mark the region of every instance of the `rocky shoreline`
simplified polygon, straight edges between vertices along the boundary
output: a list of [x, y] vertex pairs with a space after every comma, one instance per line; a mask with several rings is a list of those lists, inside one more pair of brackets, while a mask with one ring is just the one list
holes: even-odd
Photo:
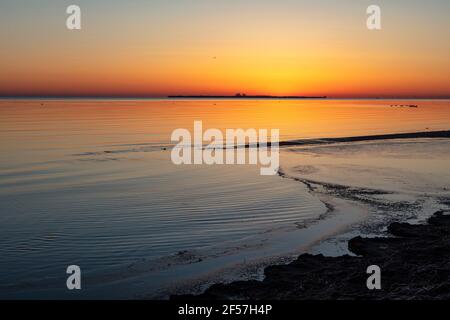
[[[415, 225], [406, 223], [391, 223], [388, 228], [389, 237], [363, 238], [359, 236], [350, 240], [348, 244], [349, 250], [357, 256], [346, 255], [337, 257], [326, 257], [322, 255], [303, 254], [287, 265], [270, 266], [265, 269], [265, 279], [261, 281], [239, 281], [228, 284], [215, 284], [199, 296], [187, 295], [172, 296], [171, 299], [206, 300], [226, 299], [277, 300], [311, 300], [356, 299], [372, 300], [389, 299], [421, 299], [450, 299], [450, 210], [440, 210], [428, 219], [426, 224]], [[381, 270], [381, 290], [368, 290], [366, 282], [369, 275], [366, 271], [369, 265], [378, 265]]]

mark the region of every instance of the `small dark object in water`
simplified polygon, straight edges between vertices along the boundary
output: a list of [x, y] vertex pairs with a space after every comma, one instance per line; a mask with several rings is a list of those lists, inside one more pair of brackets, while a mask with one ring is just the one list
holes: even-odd
[[401, 104], [399, 105], [389, 105], [392, 107], [407, 107], [414, 108], [418, 108], [418, 105], [411, 104], [409, 105]]

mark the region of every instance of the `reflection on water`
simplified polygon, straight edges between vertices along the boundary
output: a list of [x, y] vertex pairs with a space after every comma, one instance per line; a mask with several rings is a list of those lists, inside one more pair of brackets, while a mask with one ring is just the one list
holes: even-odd
[[[307, 238], [292, 237], [282, 247], [274, 240], [278, 231], [318, 217], [327, 209], [300, 184], [277, 177], [260, 176], [258, 168], [250, 166], [176, 166], [170, 162], [170, 151], [160, 148], [169, 144], [171, 132], [177, 128], [192, 128], [193, 120], [202, 120], [205, 128], [279, 128], [282, 140], [305, 138], [330, 137], [448, 129], [450, 122], [450, 101], [414, 101], [420, 108], [390, 107], [399, 101], [311, 101], [297, 100], [275, 101], [181, 101], [159, 100], [44, 101], [30, 100], [25, 101], [0, 101], [0, 256], [0, 297], [53, 297], [68, 293], [64, 289], [65, 267], [70, 264], [79, 264], [92, 286], [84, 291], [90, 297], [107, 297], [113, 294], [99, 284], [103, 281], [125, 291], [134, 274], [147, 272], [142, 292], [151, 292], [171, 281], [209, 270], [220, 256], [229, 255], [228, 264], [237, 263], [253, 257], [268, 256], [290, 251], [305, 244]], [[166, 271], [166, 278], [160, 274], [152, 278], [151, 271], [169, 256], [173, 258], [163, 266], [188, 263], [193, 265], [183, 271]], [[304, 168], [316, 168], [310, 158]]]

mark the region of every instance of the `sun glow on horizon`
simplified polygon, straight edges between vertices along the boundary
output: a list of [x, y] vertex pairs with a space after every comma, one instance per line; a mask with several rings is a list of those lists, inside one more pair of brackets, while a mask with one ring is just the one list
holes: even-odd
[[[79, 4], [86, 16], [82, 30], [70, 32], [64, 29], [64, 4], [40, 7], [34, 4], [28, 6], [9, 4], [9, 14], [2, 10], [0, 24], [0, 38], [3, 43], [0, 62], [0, 95], [133, 96], [160, 96], [180, 94], [211, 94], [232, 95], [236, 93], [276, 95], [307, 95], [337, 97], [450, 97], [450, 20], [445, 12], [450, 12], [448, 3], [436, 0], [430, 5], [400, 1], [396, 4], [386, 1], [379, 1], [383, 11], [383, 30], [370, 32], [365, 26], [365, 9], [370, 2], [334, 4], [328, 1], [262, 1], [255, 5], [248, 1], [231, 1], [222, 3], [200, 0], [193, 3], [184, 0], [147, 2], [139, 1], [129, 7], [114, 0], [105, 12], [106, 1], [100, 0], [96, 2], [81, 0]], [[37, 21], [27, 19], [38, 11], [45, 18]], [[13, 30], [15, 37], [11, 37], [6, 30]]]

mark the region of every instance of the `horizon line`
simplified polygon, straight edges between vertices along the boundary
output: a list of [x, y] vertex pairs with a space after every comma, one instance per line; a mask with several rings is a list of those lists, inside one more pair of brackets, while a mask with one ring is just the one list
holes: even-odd
[[267, 99], [277, 100], [276, 99], [292, 100], [299, 99], [306, 100], [310, 99], [319, 100], [357, 99], [380, 100], [393, 99], [397, 100], [404, 99], [408, 100], [412, 99], [423, 100], [450, 100], [450, 95], [434, 96], [325, 96], [327, 95], [319, 96], [273, 95], [231, 95], [182, 95], [0, 95], [0, 99], [5, 100], [18, 100], [22, 99], [26, 100], [39, 99], [103, 99], [129, 100], [160, 99], [179, 99], [225, 99], [243, 100], [260, 99], [262, 100]]

